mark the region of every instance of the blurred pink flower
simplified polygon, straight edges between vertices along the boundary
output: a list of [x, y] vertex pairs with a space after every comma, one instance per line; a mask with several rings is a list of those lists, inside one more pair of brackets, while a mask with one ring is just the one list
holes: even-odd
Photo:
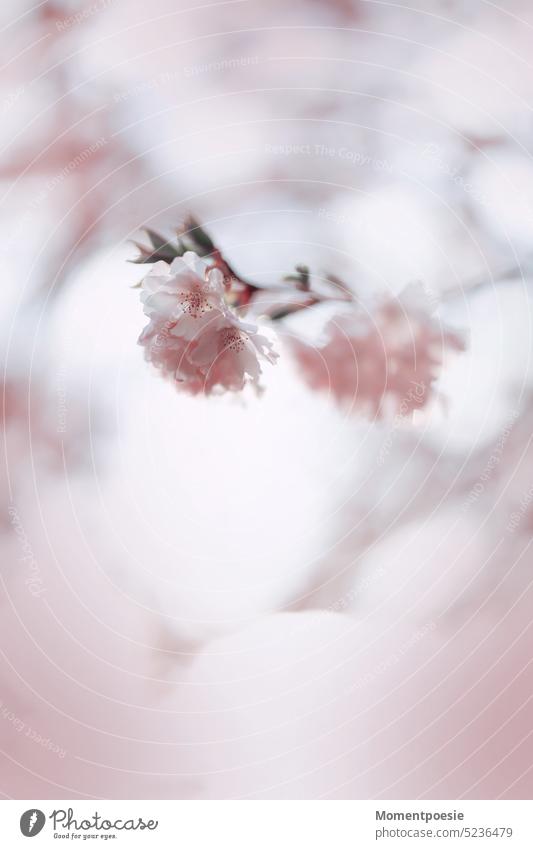
[[355, 308], [352, 314], [343, 314], [329, 321], [324, 329], [324, 341], [316, 347], [293, 336], [288, 343], [301, 369], [304, 379], [311, 388], [331, 392], [338, 404], [349, 404], [370, 415], [381, 417], [385, 414], [406, 416], [416, 409], [426, 406], [431, 397], [431, 388], [440, 371], [446, 349], [459, 351], [464, 349], [463, 341], [457, 333], [442, 328], [423, 306], [414, 303], [411, 291], [409, 298], [391, 298], [381, 303], [374, 315]]
[[277, 357], [267, 339], [257, 334], [254, 326], [241, 322], [224, 299], [224, 279], [221, 270], [209, 266], [193, 252], [186, 252], [183, 257], [175, 259], [170, 266], [164, 261], [156, 263], [142, 283], [141, 299], [145, 313], [151, 320], [139, 336], [139, 343], [145, 348], [145, 358], [191, 394], [209, 394], [216, 390], [240, 391], [250, 381], [257, 389], [261, 370], [259, 359], [265, 359], [274, 364]]

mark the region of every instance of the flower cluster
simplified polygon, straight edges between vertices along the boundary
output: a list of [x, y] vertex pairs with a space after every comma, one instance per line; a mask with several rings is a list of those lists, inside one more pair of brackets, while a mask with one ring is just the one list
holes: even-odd
[[463, 340], [457, 333], [443, 328], [433, 315], [433, 309], [419, 284], [410, 284], [399, 297], [383, 298], [369, 310], [356, 300], [352, 290], [335, 275], [325, 277], [318, 288], [306, 265], [296, 266], [296, 272], [284, 278], [282, 286], [260, 288], [237, 274], [196, 219], [189, 217], [175, 244], [147, 228], [150, 247], [138, 246], [141, 252], [137, 262], [152, 264], [151, 270], [142, 282], [141, 300], [149, 322], [139, 338], [147, 360], [191, 395], [227, 391], [241, 391], [248, 382], [258, 389], [262, 359], [274, 363], [277, 357], [266, 337], [258, 334], [255, 326], [243, 322], [235, 310], [245, 310], [268, 318], [281, 328], [285, 319], [326, 303], [336, 308], [336, 315], [325, 325], [322, 340], [316, 346], [295, 335], [287, 340], [306, 383], [313, 389], [329, 391], [337, 402], [374, 417], [393, 416], [404, 417], [429, 403], [447, 350], [463, 351]]
[[321, 344], [314, 346], [296, 337], [291, 337], [288, 344], [307, 383], [312, 389], [329, 391], [338, 403], [355, 408], [373, 417], [404, 415], [427, 405], [431, 397], [432, 386], [439, 374], [446, 350], [463, 350], [463, 341], [457, 333], [444, 329], [423, 307], [413, 304], [412, 299], [388, 298], [371, 313], [354, 306], [349, 314], [344, 313], [329, 321], [325, 328]]
[[210, 394], [216, 391], [240, 391], [248, 381], [257, 388], [261, 372], [260, 359], [274, 363], [277, 356], [266, 338], [258, 333], [253, 325], [242, 322], [226, 301], [224, 273], [217, 267], [211, 267], [192, 251], [187, 251], [180, 257], [176, 257], [170, 265], [164, 260], [157, 261], [141, 284], [141, 301], [149, 322], [140, 335], [139, 342], [144, 348], [146, 359], [159, 369], [163, 375], [172, 379], [183, 389], [192, 394]]

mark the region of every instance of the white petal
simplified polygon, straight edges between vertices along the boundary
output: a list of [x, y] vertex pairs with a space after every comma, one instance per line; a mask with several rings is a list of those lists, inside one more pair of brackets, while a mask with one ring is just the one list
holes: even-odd
[[224, 276], [221, 270], [217, 268], [211, 268], [208, 273], [207, 277], [209, 286], [221, 294], [223, 294], [224, 290]]
[[154, 293], [146, 292], [141, 293], [141, 300], [144, 312], [148, 317], [156, 314], [160, 317], [167, 319], [174, 316], [178, 305], [176, 297], [173, 293], [162, 291], [158, 291]]
[[169, 266], [166, 262], [161, 260], [156, 263], [142, 281], [142, 289], [150, 291], [155, 291], [163, 284], [170, 279], [169, 274]]
[[206, 278], [206, 273], [209, 267], [195, 252], [188, 251], [183, 254], [182, 260], [189, 269], [205, 283]]

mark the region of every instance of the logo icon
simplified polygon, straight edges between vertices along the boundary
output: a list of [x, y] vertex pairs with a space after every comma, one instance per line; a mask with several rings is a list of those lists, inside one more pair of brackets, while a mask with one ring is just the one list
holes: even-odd
[[38, 809], [29, 809], [20, 817], [20, 829], [23, 835], [27, 837], [33, 837], [40, 833], [44, 826], [46, 821], [46, 818], [44, 813]]

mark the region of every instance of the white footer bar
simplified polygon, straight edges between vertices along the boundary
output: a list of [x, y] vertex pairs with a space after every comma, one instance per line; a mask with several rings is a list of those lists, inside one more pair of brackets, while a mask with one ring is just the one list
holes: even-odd
[[0, 847], [28, 846], [41, 847], [69, 845], [109, 846], [184, 847], [192, 849], [364, 849], [371, 846], [445, 849], [451, 847], [518, 849], [533, 849], [533, 804], [528, 801], [425, 801], [421, 803], [414, 801], [166, 801], [142, 800], [65, 801], [0, 801]]

